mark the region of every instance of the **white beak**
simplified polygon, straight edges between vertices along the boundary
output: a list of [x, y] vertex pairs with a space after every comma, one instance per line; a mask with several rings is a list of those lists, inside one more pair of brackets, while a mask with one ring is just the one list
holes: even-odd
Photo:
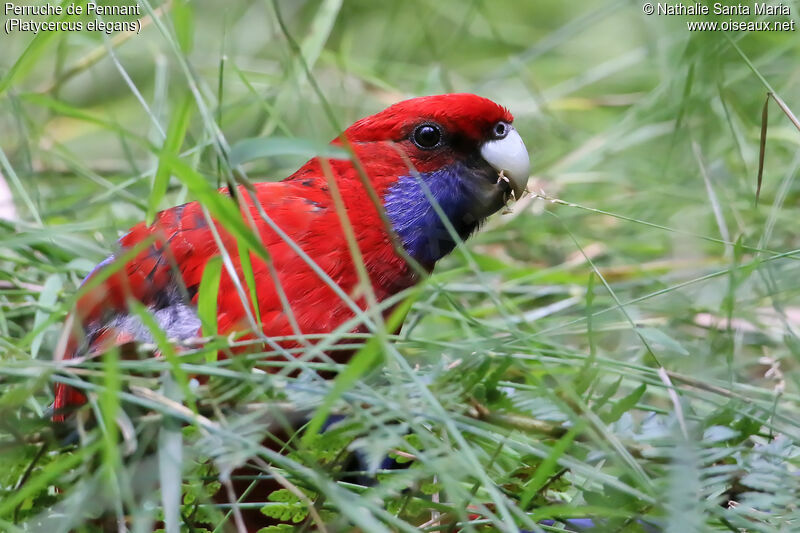
[[504, 138], [485, 142], [480, 149], [481, 156], [495, 169], [509, 179], [509, 183], [516, 199], [520, 198], [526, 187], [529, 175], [530, 163], [529, 155], [519, 133], [510, 125], [510, 130]]

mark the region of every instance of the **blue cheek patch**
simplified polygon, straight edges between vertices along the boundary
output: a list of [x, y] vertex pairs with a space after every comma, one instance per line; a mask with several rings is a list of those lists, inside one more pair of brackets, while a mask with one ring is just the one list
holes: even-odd
[[468, 184], [469, 180], [463, 178], [470, 172], [459, 164], [454, 164], [433, 172], [421, 173], [416, 176], [401, 176], [396, 183], [389, 188], [384, 199], [384, 205], [387, 215], [407, 252], [423, 266], [432, 267], [434, 263], [452, 251], [455, 246], [455, 241], [440, 217], [434, 209], [424, 188], [424, 183], [462, 239], [466, 239], [480, 222], [469, 215], [476, 197]]

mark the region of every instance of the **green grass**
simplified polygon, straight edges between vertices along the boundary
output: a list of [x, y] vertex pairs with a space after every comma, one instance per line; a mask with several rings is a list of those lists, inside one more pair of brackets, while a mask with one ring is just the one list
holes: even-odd
[[[281, 482], [284, 490], [251, 496], [248, 504], [312, 530], [324, 521], [330, 531], [412, 531], [558, 530], [564, 526], [537, 526], [541, 519], [593, 518], [607, 531], [642, 531], [640, 519], [661, 525], [664, 531], [792, 531], [800, 529], [800, 285], [798, 213], [800, 74], [798, 33], [688, 33], [684, 17], [644, 16], [638, 2], [411, 1], [142, 2], [141, 35], [47, 33], [0, 35], [0, 171], [12, 191], [18, 218], [0, 222], [0, 527], [9, 531], [152, 530], [157, 520], [169, 531], [236, 531], [236, 511], [210, 499], [232, 467], [247, 461]], [[308, 362], [324, 349], [361, 340], [348, 338], [354, 322], [296, 354], [284, 354], [274, 338], [263, 353], [217, 361], [229, 338], [176, 352], [159, 339], [164, 357], [127, 361], [115, 353], [68, 368], [50, 362], [81, 280], [130, 226], [164, 208], [196, 198], [237, 237], [241, 254], [264, 252], [233, 203], [212, 192], [220, 185], [284, 178], [350, 123], [404, 97], [456, 91], [480, 93], [509, 107], [533, 157], [533, 193], [491, 221], [413, 294], [404, 327], [395, 337], [373, 311], [356, 317], [377, 332], [335, 383], [318, 377], [333, 362]], [[56, 380], [91, 390], [95, 423], [81, 428], [73, 445], [46, 418]], [[312, 416], [312, 430], [294, 438], [285, 454], [262, 446], [264, 436], [301, 414]], [[368, 488], [340, 479], [344, 450], [361, 450], [379, 483]], [[778, 96], [769, 103], [761, 192], [756, 200], [764, 101], [769, 91]], [[214, 276], [204, 281], [201, 313], [209, 323]], [[328, 411], [346, 415], [345, 422], [319, 434], [319, 425]], [[406, 470], [380, 470], [386, 455], [413, 462]], [[271, 355], [274, 375], [252, 371], [254, 363]], [[199, 388], [188, 387], [188, 376], [210, 376]], [[800, 4], [789, 2], [795, 20]]]

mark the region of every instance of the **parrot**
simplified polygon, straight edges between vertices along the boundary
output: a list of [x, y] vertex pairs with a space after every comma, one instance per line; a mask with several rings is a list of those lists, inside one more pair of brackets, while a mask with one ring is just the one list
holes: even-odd
[[[143, 305], [169, 340], [178, 342], [203, 336], [197, 308], [199, 288], [206, 267], [212, 258], [228, 255], [220, 274], [216, 306], [218, 335], [254, 334], [250, 317], [257, 307], [261, 332], [266, 338], [330, 333], [373, 305], [421, 282], [440, 260], [455, 248], [458, 238], [465, 241], [486, 219], [526, 191], [531, 158], [507, 108], [475, 94], [444, 94], [407, 99], [352, 124], [330, 143], [350, 154], [340, 157], [315, 156], [285, 179], [237, 186], [239, 215], [250, 224], [268, 256], [249, 255], [257, 302], [248, 302], [236, 289], [245, 285], [245, 269], [236, 239], [195, 200], [157, 213], [152, 224], [139, 223], [119, 239], [116, 251], [96, 266], [85, 279], [83, 290], [69, 318], [68, 342], [55, 359], [91, 357], [127, 343], [154, 343], [151, 331], [131, 308], [132, 300]], [[69, 412], [87, 401], [83, 391], [56, 382], [53, 421], [64, 421]], [[364, 271], [374, 297], [368, 298], [363, 286]], [[296, 341], [280, 341], [283, 347], [297, 346]], [[362, 323], [354, 331], [367, 332]], [[220, 194], [237, 192], [222, 188]]]

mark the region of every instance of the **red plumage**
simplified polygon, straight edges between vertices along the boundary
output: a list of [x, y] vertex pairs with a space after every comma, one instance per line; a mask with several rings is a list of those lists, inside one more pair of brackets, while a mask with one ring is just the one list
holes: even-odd
[[[119, 240], [121, 253], [150, 240], [135, 257], [81, 297], [74, 312], [75, 330], [64, 357], [99, 353], [114, 345], [137, 339], [118, 317], [126, 316], [127, 302], [131, 297], [152, 309], [175, 304], [175, 294], [181, 293], [190, 307], [197, 304], [197, 292], [207, 260], [221, 254], [199, 203], [193, 202], [160, 212], [151, 226], [140, 223]], [[343, 133], [380, 200], [402, 175], [436, 170], [472, 156], [494, 123], [514, 120], [508, 111], [489, 100], [472, 95], [444, 95], [407, 100], [352, 125]], [[284, 181], [255, 184], [255, 199], [268, 215], [363, 310], [367, 306], [362, 290], [358, 290], [358, 276], [325, 174], [325, 163], [315, 157]], [[331, 332], [355, 315], [353, 311], [262, 218], [249, 192], [240, 187], [242, 210], [248, 209], [303, 335]], [[420, 277], [395, 250], [392, 235], [372, 201], [352, 160], [327, 160], [350, 219], [378, 302], [416, 283]], [[259, 310], [265, 336], [276, 337], [295, 334], [284, 310], [267, 263], [251, 254]], [[229, 273], [223, 267], [218, 294], [218, 329], [221, 334], [250, 329], [242, 303]], [[449, 137], [447, 150], [421, 150], [409, 138], [414, 128], [425, 121], [440, 124]], [[246, 287], [236, 241], [221, 225], [214, 223], [242, 285]], [[56, 385], [56, 420], [65, 407], [86, 402], [82, 394], [69, 386]], [[109, 265], [105, 264], [88, 276], [90, 280]]]

